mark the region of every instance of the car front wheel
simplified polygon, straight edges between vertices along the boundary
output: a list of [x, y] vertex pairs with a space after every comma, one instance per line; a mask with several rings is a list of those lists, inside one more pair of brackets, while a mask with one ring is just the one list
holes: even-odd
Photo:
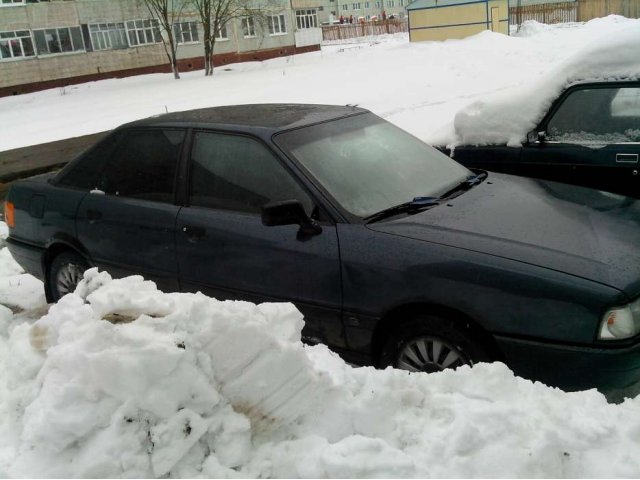
[[413, 372], [422, 372], [431, 373], [466, 365], [472, 366], [479, 362], [488, 362], [492, 360], [487, 350], [482, 343], [471, 330], [451, 320], [437, 316], [429, 315], [421, 315], [401, 324], [392, 334], [383, 348], [380, 359], [381, 366], [391, 366]]
[[47, 276], [48, 288], [53, 301], [56, 302], [66, 294], [74, 292], [79, 282], [82, 280], [84, 272], [90, 267], [84, 258], [78, 254], [71, 252], [63, 252], [55, 257], [52, 262]]

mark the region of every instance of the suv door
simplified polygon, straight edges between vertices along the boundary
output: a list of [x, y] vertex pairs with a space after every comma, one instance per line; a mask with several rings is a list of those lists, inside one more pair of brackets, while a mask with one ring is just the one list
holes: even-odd
[[137, 129], [126, 132], [108, 159], [92, 190], [83, 199], [78, 210], [76, 223], [78, 238], [87, 250], [95, 265], [117, 276], [132, 274], [141, 274], [157, 283], [159, 288], [165, 290], [178, 290], [177, 263], [175, 251], [175, 224], [179, 208], [175, 203], [175, 177], [185, 134], [183, 129]]
[[261, 209], [267, 202], [294, 199], [300, 201], [308, 214], [320, 211], [310, 195], [295, 179], [277, 156], [259, 140], [246, 136], [202, 131], [194, 133], [190, 167], [188, 205], [179, 212], [177, 246], [181, 288], [187, 291], [203, 291], [219, 299], [242, 299], [258, 303], [266, 301], [293, 301], [305, 316], [304, 340], [313, 343], [324, 342], [342, 348], [344, 340], [341, 318], [342, 293], [338, 243], [335, 225], [320, 214], [323, 231], [319, 235], [307, 237], [298, 236], [298, 225], [271, 227], [262, 225]]
[[636, 84], [592, 84], [573, 87], [565, 93], [543, 121], [538, 130], [544, 132], [544, 140], [528, 143], [523, 150], [522, 161], [525, 166], [543, 173], [543, 177], [630, 195], [638, 196], [638, 175], [640, 147], [640, 86]]

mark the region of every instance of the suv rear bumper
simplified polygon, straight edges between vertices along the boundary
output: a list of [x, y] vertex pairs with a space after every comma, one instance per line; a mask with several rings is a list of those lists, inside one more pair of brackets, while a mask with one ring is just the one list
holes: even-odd
[[28, 273], [44, 281], [44, 276], [42, 260], [44, 252], [43, 248], [30, 245], [11, 238], [10, 236], [6, 241], [9, 251], [18, 264]]
[[631, 386], [640, 381], [640, 342], [630, 346], [607, 348], [561, 345], [496, 336], [496, 341], [507, 359], [507, 363], [517, 375], [538, 380], [546, 384], [559, 387], [568, 391], [596, 388], [605, 393]]

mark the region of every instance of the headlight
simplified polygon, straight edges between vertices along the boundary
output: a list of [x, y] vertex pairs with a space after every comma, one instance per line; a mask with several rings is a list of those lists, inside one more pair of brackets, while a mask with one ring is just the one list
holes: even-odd
[[616, 340], [630, 338], [640, 333], [640, 299], [626, 306], [610, 309], [605, 315], [602, 321], [598, 337], [601, 340]]

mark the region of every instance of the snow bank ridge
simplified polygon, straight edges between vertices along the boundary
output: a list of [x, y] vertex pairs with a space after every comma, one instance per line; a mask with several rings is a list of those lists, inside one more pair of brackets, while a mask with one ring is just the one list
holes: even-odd
[[[11, 322], [0, 343], [0, 404], [0, 476], [27, 477], [365, 477], [529, 477], [640, 476], [640, 397], [612, 406], [596, 391], [569, 394], [518, 378], [502, 364], [484, 364], [431, 375], [350, 367], [324, 346], [305, 347], [299, 339], [304, 319], [291, 304], [252, 304], [244, 302], [221, 302], [199, 294], [163, 294], [151, 283], [137, 276], [116, 280], [92, 268], [74, 294], [67, 295], [34, 324]], [[11, 311], [2, 311], [2, 321], [10, 322]]]

